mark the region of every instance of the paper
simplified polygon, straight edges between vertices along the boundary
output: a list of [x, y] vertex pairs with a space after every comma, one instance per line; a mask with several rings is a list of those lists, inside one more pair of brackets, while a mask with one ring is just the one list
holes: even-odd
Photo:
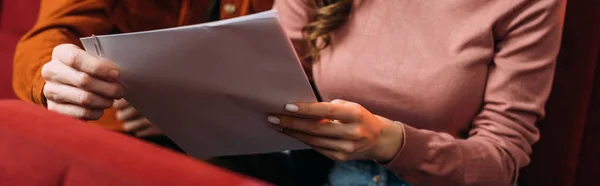
[[125, 99], [129, 102], [189, 154], [196, 157], [206, 157], [274, 152], [308, 148], [303, 143], [277, 132], [267, 121], [268, 113], [285, 113], [283, 108], [285, 104], [293, 102], [316, 102], [315, 96], [290, 42], [279, 25], [275, 10], [237, 18], [190, 26], [143, 32], [81, 38], [86, 51], [95, 55], [102, 56], [114, 62], [121, 70], [119, 81], [126, 87]]

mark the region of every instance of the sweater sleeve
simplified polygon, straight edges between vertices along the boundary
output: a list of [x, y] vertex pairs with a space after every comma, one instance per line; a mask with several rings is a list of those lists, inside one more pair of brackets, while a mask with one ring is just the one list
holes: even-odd
[[539, 131], [534, 124], [544, 116], [544, 106], [550, 92], [554, 74], [556, 57], [559, 49], [564, 15], [565, 1], [561, 0], [525, 1], [509, 1], [515, 3], [502, 19], [495, 23], [493, 30], [496, 37], [496, 51], [489, 71], [481, 111], [474, 117], [468, 139], [458, 139], [448, 134], [429, 130], [421, 130], [405, 124], [405, 145], [393, 160], [385, 166], [407, 181], [415, 185], [510, 185], [516, 182], [519, 170], [530, 162], [531, 147], [539, 138]]
[[113, 3], [112, 0], [42, 0], [38, 19], [32, 30], [22, 37], [17, 46], [14, 60], [13, 87], [18, 97], [24, 100], [33, 102], [41, 105], [45, 105], [45, 100], [42, 93], [45, 82], [41, 76], [41, 69], [44, 64], [50, 61], [53, 49], [56, 45], [67, 43], [75, 44], [81, 47], [79, 38], [83, 36], [89, 36], [93, 34], [109, 34], [113, 27], [108, 18], [110, 8]]

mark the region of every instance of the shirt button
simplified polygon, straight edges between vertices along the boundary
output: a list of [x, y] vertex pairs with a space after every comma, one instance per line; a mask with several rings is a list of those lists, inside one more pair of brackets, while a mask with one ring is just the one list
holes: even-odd
[[381, 176], [377, 175], [373, 177], [372, 181], [376, 183], [378, 183], [380, 181], [380, 177]]
[[228, 3], [224, 5], [223, 10], [226, 12], [224, 13], [231, 14], [235, 13], [237, 9], [235, 5], [236, 4]]

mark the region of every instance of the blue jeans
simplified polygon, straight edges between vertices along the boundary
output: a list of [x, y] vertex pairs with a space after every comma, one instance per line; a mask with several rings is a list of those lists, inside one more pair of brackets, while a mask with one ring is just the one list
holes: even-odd
[[402, 180], [394, 173], [385, 169], [385, 168], [372, 161], [361, 161], [353, 160], [355, 161], [340, 162], [336, 162], [329, 176], [329, 186], [352, 186], [354, 185], [359, 186], [410, 186], [410, 184]]

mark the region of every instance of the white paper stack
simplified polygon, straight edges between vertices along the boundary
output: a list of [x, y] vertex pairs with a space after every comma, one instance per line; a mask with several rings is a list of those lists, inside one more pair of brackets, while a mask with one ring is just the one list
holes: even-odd
[[196, 25], [151, 31], [81, 38], [85, 50], [114, 62], [121, 70], [119, 81], [126, 87], [125, 99], [144, 115], [190, 155], [198, 157], [206, 157], [273, 152], [308, 148], [304, 144], [277, 132], [267, 121], [268, 113], [286, 113], [283, 109], [285, 104], [293, 102], [316, 102], [315, 96], [290, 42], [279, 25], [275, 10], [237, 18]]

